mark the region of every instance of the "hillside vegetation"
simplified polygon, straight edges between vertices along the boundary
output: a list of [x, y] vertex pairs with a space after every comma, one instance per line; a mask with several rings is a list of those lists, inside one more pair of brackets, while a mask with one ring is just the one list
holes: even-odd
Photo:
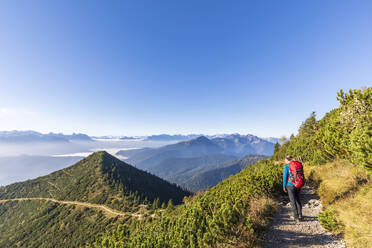
[[135, 210], [139, 204], [148, 204], [159, 198], [160, 202], [168, 202], [171, 198], [174, 203], [181, 203], [184, 196], [190, 194], [179, 187], [150, 174], [125, 163], [105, 152], [97, 152], [69, 167], [39, 178], [9, 185], [0, 189], [0, 199], [35, 197], [53, 198], [59, 200], [65, 200], [87, 202], [106, 205], [114, 209], [125, 211], [131, 211]]
[[[372, 88], [358, 90], [351, 90], [347, 95], [341, 91], [338, 95], [340, 107], [326, 114], [321, 120], [317, 121], [314, 113], [299, 127], [299, 133], [281, 146], [276, 144], [273, 159], [260, 161], [223, 181], [214, 187], [194, 197], [186, 198], [184, 204], [157, 214], [153, 220], [134, 223], [130, 225], [120, 225], [116, 231], [95, 242], [95, 247], [255, 247], [258, 243], [258, 235], [267, 222], [268, 217], [273, 210], [275, 205], [271, 199], [281, 188], [282, 165], [275, 165], [274, 160], [282, 160], [288, 153], [298, 157], [305, 162], [307, 175], [318, 188], [318, 193], [325, 203], [326, 210], [319, 215], [320, 222], [329, 230], [341, 230], [345, 235], [346, 240], [351, 247], [367, 247], [372, 242], [369, 230], [371, 226], [370, 207], [372, 203], [370, 181], [371, 158], [372, 104]], [[339, 162], [340, 158], [349, 162]]]
[[130, 221], [131, 217], [108, 216], [104, 212], [93, 209], [71, 205], [62, 205], [48, 201], [40, 201], [31, 200], [27, 201], [11, 201], [0, 204], [0, 247], [19, 247], [38, 248], [61, 247], [81, 247], [93, 243], [96, 237], [122, 223]]
[[272, 160], [263, 160], [245, 169], [240, 173], [230, 177], [204, 193], [193, 197], [186, 198], [184, 204], [176, 207], [168, 207], [165, 212], [158, 212], [155, 218], [150, 221], [137, 222], [132, 225], [125, 224], [118, 227], [116, 231], [108, 235], [96, 242], [95, 247], [188, 247], [251, 247], [257, 244], [259, 232], [267, 223], [267, 217], [272, 214], [275, 204], [271, 198], [272, 194], [280, 190], [281, 167], [274, 164]]
[[372, 184], [371, 180], [372, 168], [372, 87], [359, 90], [351, 90], [346, 94], [341, 90], [337, 96], [340, 103], [339, 108], [333, 110], [326, 114], [323, 119], [316, 121], [314, 112], [302, 125], [297, 136], [280, 146], [277, 145], [273, 157], [278, 160], [283, 159], [286, 154], [291, 154], [302, 159], [306, 163], [305, 172], [311, 183], [317, 188], [317, 192], [324, 206], [324, 212], [319, 215], [320, 222], [326, 229], [343, 235], [349, 247], [369, 247], [372, 242], [372, 217], [371, 213], [372, 199]]
[[[0, 187], [0, 247], [81, 247], [94, 242], [97, 237], [114, 228], [121, 223], [130, 223], [138, 218], [146, 218], [150, 213], [151, 208], [158, 208], [161, 204], [165, 205], [170, 202], [180, 203], [185, 195], [189, 197], [190, 193], [155, 176], [137, 169], [119, 160], [105, 152], [96, 152], [72, 166], [42, 177], [14, 184], [4, 187]], [[23, 198], [15, 201], [6, 201], [14, 198]], [[109, 211], [106, 207], [119, 210], [120, 211]], [[125, 213], [119, 215], [113, 212]], [[54, 202], [48, 199], [59, 200]]]
[[297, 136], [292, 136], [290, 141], [286, 142], [278, 150], [278, 145], [273, 158], [276, 159], [283, 159], [287, 153], [296, 157], [300, 157], [305, 161], [312, 164], [321, 164], [338, 159], [345, 159], [355, 164], [363, 166], [368, 169], [372, 169], [372, 87], [359, 90], [351, 90], [346, 94], [341, 90], [338, 94], [337, 98], [340, 103], [339, 108], [333, 110], [326, 114], [321, 120], [317, 121], [314, 113], [301, 125]]

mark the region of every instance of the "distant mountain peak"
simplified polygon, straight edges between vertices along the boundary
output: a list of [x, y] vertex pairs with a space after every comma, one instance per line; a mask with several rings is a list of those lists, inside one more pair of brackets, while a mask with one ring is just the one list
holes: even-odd
[[194, 141], [201, 142], [211, 142], [211, 140], [204, 136], [200, 136], [196, 138], [195, 137]]
[[216, 143], [204, 136], [199, 136], [198, 138], [192, 139], [188, 141], [180, 142], [179, 144], [193, 145], [206, 145], [215, 147], [219, 147], [218, 146]]

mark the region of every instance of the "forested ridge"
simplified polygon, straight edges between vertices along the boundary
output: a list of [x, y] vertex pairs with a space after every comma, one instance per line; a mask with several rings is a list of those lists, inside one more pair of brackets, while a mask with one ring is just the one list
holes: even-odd
[[367, 88], [351, 90], [346, 94], [341, 90], [338, 94], [337, 98], [340, 104], [338, 108], [334, 109], [329, 112], [319, 121], [316, 120], [315, 112], [301, 125], [297, 136], [292, 136], [290, 140], [285, 143], [281, 146], [277, 145], [273, 156], [276, 160], [284, 158], [286, 154], [291, 154], [296, 157], [300, 157], [305, 161], [312, 164], [321, 164], [338, 159], [345, 159], [355, 164], [361, 165], [372, 170], [372, 87]]

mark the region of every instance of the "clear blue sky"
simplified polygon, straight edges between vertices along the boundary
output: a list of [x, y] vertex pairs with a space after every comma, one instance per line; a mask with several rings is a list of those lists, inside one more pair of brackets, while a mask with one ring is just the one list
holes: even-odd
[[337, 107], [336, 92], [340, 89], [358, 88], [372, 85], [372, 1], [279, 1], [275, 0], [255, 1], [139, 1], [20, 1], [6, 0], [0, 2], [0, 130], [20, 130], [31, 129], [43, 132], [81, 132], [93, 135], [139, 135], [163, 133], [251, 133], [261, 136], [280, 136], [295, 133], [301, 123], [312, 111], [316, 111], [320, 117], [333, 108]]

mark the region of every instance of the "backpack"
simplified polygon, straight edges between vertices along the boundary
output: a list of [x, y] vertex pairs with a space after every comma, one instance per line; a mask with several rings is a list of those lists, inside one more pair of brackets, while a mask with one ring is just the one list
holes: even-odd
[[302, 163], [298, 161], [291, 161], [289, 167], [289, 181], [297, 188], [301, 188], [303, 187], [305, 183], [305, 178]]

